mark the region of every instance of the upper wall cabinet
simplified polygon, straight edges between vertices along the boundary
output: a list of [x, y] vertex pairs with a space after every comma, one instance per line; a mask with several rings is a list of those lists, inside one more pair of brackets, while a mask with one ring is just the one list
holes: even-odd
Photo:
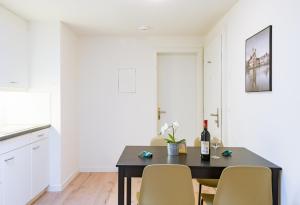
[[0, 89], [12, 88], [25, 89], [28, 87], [29, 65], [28, 42], [28, 23], [23, 19], [19, 17], [5, 9], [0, 6]]

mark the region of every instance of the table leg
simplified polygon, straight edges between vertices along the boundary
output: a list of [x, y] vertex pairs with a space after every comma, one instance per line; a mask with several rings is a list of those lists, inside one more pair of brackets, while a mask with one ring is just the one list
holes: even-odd
[[131, 177], [127, 177], [127, 205], [131, 205]]
[[279, 171], [276, 170], [272, 170], [272, 191], [273, 201], [273, 205], [279, 205]]
[[124, 205], [124, 171], [123, 169], [119, 167], [118, 174], [118, 205]]
[[201, 200], [201, 198], [202, 186], [199, 182], [199, 188], [198, 201], [198, 205], [202, 205]]

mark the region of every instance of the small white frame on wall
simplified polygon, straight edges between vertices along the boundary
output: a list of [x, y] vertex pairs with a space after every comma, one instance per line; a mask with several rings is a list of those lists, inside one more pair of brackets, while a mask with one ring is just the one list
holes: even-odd
[[118, 92], [121, 93], [136, 93], [136, 69], [130, 68], [126, 68], [122, 69], [119, 69], [118, 72]]

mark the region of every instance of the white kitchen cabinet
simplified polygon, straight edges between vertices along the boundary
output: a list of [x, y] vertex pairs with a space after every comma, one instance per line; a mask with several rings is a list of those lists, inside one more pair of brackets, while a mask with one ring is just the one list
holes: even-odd
[[0, 7], [0, 45], [0, 88], [21, 88], [23, 89], [28, 87], [29, 66], [28, 45], [29, 45], [28, 22], [5, 9]]
[[4, 205], [24, 205], [30, 200], [31, 196], [31, 165], [30, 146], [25, 146], [7, 153], [3, 155], [1, 159], [2, 159], [1, 163], [3, 167], [3, 186], [4, 192], [3, 190]]
[[[3, 205], [3, 190], [4, 192], [3, 185], [3, 174], [2, 176], [3, 172], [3, 167], [1, 161], [0, 163], [0, 205]], [[0, 159], [1, 160], [1, 156]]]
[[48, 139], [46, 138], [31, 144], [31, 149], [32, 171], [31, 178], [32, 185], [31, 194], [31, 198], [33, 198], [42, 192], [48, 186], [49, 182], [49, 162], [48, 157], [49, 159], [48, 152], [49, 151], [48, 144]]
[[0, 141], [0, 205], [24, 205], [33, 199], [45, 189], [48, 187], [49, 181], [49, 160], [48, 129], [44, 129], [29, 133], [6, 140]]

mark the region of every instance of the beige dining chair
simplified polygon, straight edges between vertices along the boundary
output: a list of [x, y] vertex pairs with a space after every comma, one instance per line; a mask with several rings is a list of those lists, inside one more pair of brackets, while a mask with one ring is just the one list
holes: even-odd
[[[199, 188], [198, 201], [198, 205], [204, 204], [202, 202], [203, 200], [201, 198], [202, 185], [215, 188], [217, 187], [218, 183], [219, 180], [217, 179], [197, 179], [197, 181], [199, 184]], [[195, 138], [194, 143], [194, 147], [201, 147], [200, 137], [196, 137], [198, 138]], [[223, 143], [221, 141], [220, 146], [223, 147]]]
[[190, 168], [184, 165], [166, 164], [156, 165], [150, 165], [145, 167], [143, 172], [140, 192], [138, 200], [138, 205], [195, 205], [194, 192], [192, 182], [192, 178]]
[[259, 167], [239, 166], [234, 167], [229, 167], [224, 169], [222, 173], [217, 187], [217, 191], [215, 196], [207, 194], [202, 194], [203, 198], [207, 205], [272, 205], [272, 187], [271, 170], [266, 167]]
[[155, 136], [157, 137], [152, 138], [150, 142], [150, 145], [153, 146], [167, 146], [167, 144], [163, 137], [161, 136]]

